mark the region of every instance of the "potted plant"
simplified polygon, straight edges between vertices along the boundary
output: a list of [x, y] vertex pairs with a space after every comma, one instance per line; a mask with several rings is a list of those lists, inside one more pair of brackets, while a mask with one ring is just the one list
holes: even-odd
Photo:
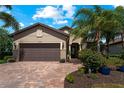
[[111, 70], [110, 68], [105, 65], [104, 65], [99, 68], [99, 72], [104, 75], [109, 75]]
[[124, 65], [120, 66], [116, 69], [119, 71], [124, 72]]

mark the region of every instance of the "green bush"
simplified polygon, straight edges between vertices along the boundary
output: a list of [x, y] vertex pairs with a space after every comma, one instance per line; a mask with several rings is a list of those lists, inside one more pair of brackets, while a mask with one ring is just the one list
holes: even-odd
[[13, 58], [8, 58], [7, 61], [8, 62], [12, 63], [17, 61]]
[[120, 66], [124, 65], [124, 60], [116, 57], [109, 57], [106, 61], [105, 65], [106, 64], [108, 66]]
[[95, 79], [99, 79], [98, 78], [97, 74], [92, 73], [92, 75], [91, 73], [89, 77], [95, 80]]
[[6, 61], [4, 60], [0, 60], [0, 64], [6, 63]]
[[78, 67], [78, 74], [80, 75], [85, 73], [85, 68], [83, 67]]
[[10, 58], [14, 58], [11, 56], [4, 56], [4, 60], [6, 61]]
[[92, 69], [90, 70], [94, 69], [92, 70], [98, 70], [101, 65], [105, 64], [106, 60], [105, 56], [104, 58], [102, 54], [96, 52], [89, 49], [86, 49], [79, 52], [79, 58], [81, 61], [82, 63], [83, 61], [83, 64], [86, 68], [87, 70]]
[[70, 83], [74, 83], [74, 79], [73, 75], [69, 74], [68, 74], [65, 79]]

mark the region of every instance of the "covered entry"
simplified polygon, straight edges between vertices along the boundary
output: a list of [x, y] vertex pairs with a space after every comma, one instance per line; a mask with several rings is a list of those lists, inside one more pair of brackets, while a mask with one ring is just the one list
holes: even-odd
[[78, 56], [79, 48], [79, 44], [77, 43], [72, 43], [71, 46], [71, 58], [77, 58]]

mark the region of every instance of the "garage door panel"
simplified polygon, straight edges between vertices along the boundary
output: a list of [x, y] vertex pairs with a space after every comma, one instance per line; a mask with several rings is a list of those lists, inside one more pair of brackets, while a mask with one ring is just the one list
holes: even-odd
[[[27, 45], [29, 44], [26, 44], [25, 46], [24, 44], [24, 48], [22, 44], [21, 46], [22, 50], [22, 55], [23, 55], [21, 59], [25, 61], [58, 61], [60, 58], [60, 53], [59, 44], [55, 44], [56, 45], [52, 44], [45, 44], [46, 48], [43, 48], [45, 47], [41, 44], [36, 45], [38, 44], [34, 45], [33, 45], [32, 49], [30, 45], [32, 44]], [[55, 46], [57, 45], [58, 47]], [[49, 47], [52, 46], [51, 48]], [[29, 49], [28, 47], [29, 45]], [[48, 49], [47, 47], [48, 45]], [[53, 47], [54, 45], [55, 47]]]

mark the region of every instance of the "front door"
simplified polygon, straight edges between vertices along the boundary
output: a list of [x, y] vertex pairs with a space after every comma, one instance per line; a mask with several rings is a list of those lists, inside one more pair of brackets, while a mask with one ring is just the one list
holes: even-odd
[[78, 58], [79, 46], [79, 44], [77, 43], [72, 43], [71, 48], [71, 58]]

